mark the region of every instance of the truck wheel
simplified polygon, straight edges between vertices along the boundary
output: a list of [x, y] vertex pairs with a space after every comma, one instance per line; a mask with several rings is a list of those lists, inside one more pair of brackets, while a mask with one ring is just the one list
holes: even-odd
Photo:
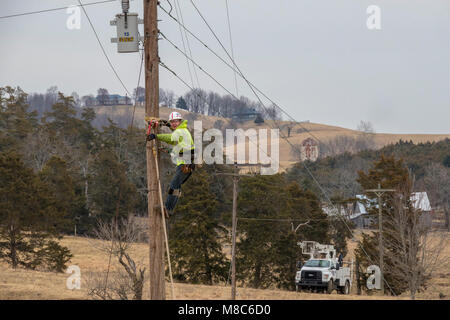
[[330, 280], [328, 283], [326, 292], [328, 293], [326, 294], [331, 294], [334, 288], [333, 287], [333, 280]]
[[347, 295], [350, 294], [350, 284], [348, 280], [347, 280], [345, 284], [345, 287], [343, 289], [343, 294]]

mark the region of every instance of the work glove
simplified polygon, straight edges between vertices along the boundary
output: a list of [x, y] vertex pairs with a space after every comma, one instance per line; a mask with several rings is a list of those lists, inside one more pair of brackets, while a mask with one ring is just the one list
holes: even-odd
[[170, 125], [169, 121], [165, 120], [161, 120], [161, 126], [166, 126], [170, 128], [171, 125]]
[[147, 136], [147, 141], [150, 141], [155, 139], [156, 137], [156, 135], [152, 133], [153, 134], [151, 134]]

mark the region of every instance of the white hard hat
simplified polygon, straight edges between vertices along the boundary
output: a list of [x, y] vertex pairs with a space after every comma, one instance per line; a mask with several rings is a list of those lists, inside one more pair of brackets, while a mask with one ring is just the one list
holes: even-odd
[[179, 119], [181, 120], [182, 119], [182, 115], [178, 112], [172, 112], [169, 116], [169, 121]]

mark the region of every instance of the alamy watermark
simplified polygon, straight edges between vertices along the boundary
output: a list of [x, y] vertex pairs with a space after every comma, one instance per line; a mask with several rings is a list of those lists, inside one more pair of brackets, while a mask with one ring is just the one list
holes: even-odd
[[70, 15], [69, 16], [66, 21], [66, 27], [70, 30], [80, 30], [81, 26], [81, 10], [79, 6], [75, 5], [72, 5], [67, 8], [66, 13]]
[[380, 268], [376, 265], [372, 265], [367, 268], [367, 273], [371, 274], [370, 275], [367, 279], [366, 284], [368, 289], [370, 290], [377, 289], [381, 289], [381, 273]]
[[70, 265], [67, 269], [65, 273], [72, 274], [67, 278], [66, 283], [66, 285], [67, 289], [72, 290], [77, 289], [77, 290], [81, 289], [81, 272], [80, 268], [76, 265]]
[[375, 5], [371, 5], [366, 9], [366, 13], [369, 15], [366, 21], [366, 25], [369, 30], [381, 30], [381, 9], [379, 6]]
[[[279, 167], [279, 129], [258, 129], [250, 128], [246, 130], [241, 128], [237, 129], [225, 129], [225, 138], [222, 131], [214, 128], [203, 131], [202, 121], [194, 121], [194, 164], [225, 164], [238, 164], [261, 165], [261, 175], [270, 175], [278, 173]], [[191, 140], [185, 130], [176, 130], [172, 135], [172, 141], [176, 142], [181, 141], [172, 149], [171, 156], [173, 163], [177, 164], [181, 160], [188, 164], [192, 163], [191, 158], [190, 145], [183, 142]], [[205, 142], [211, 142], [205, 146], [202, 144]]]

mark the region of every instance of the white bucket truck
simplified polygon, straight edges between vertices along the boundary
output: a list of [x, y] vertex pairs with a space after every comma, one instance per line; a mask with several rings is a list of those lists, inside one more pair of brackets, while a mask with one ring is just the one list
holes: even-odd
[[303, 266], [297, 265], [301, 269], [296, 273], [295, 282], [297, 291], [308, 290], [312, 292], [326, 292], [330, 295], [334, 289], [341, 294], [349, 294], [351, 289], [353, 273], [353, 261], [349, 262], [344, 262], [341, 255], [336, 258], [336, 251], [333, 245], [325, 245], [312, 241], [303, 241], [298, 243], [301, 248], [302, 254], [310, 256], [309, 260]]

